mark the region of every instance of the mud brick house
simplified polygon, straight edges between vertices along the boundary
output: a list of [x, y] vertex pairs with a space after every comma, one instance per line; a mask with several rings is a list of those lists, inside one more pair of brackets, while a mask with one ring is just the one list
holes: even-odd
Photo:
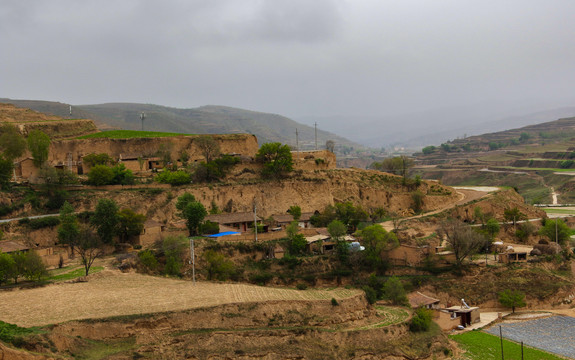
[[254, 213], [250, 212], [243, 212], [241, 213], [219, 214], [214, 214], [206, 216], [205, 220], [217, 223], [224, 226], [233, 228], [238, 231], [243, 232], [247, 232], [250, 227], [253, 227], [254, 221], [255, 219], [259, 225], [262, 221], [261, 217], [254, 218]]

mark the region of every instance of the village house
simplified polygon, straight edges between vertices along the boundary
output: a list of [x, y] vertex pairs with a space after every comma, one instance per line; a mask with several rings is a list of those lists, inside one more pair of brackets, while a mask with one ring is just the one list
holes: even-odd
[[211, 214], [205, 217], [205, 220], [217, 223], [226, 227], [235, 229], [236, 231], [245, 232], [252, 228], [255, 220], [259, 225], [263, 220], [259, 217], [254, 217], [254, 213], [250, 212], [241, 212], [243, 213], [215, 214]]
[[[292, 214], [281, 214], [279, 215], [273, 215], [274, 220], [277, 228], [282, 228], [284, 229], [294, 221]], [[311, 218], [316, 212], [306, 212], [301, 214], [300, 218], [298, 221], [298, 226], [301, 228], [308, 228], [312, 227], [311, 222], [310, 223]]]

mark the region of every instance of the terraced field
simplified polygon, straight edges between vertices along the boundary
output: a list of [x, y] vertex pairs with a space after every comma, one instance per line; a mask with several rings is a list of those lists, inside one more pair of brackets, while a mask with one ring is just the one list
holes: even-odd
[[356, 329], [359, 330], [365, 330], [379, 328], [401, 323], [405, 322], [409, 316], [409, 313], [405, 310], [400, 308], [384, 306], [376, 306], [377, 313], [381, 320], [380, 322]]
[[340, 288], [328, 290], [312, 289], [303, 291], [292, 289], [264, 287], [242, 284], [198, 282], [194, 285], [191, 281], [162, 278], [107, 270], [90, 276], [88, 282], [80, 283], [62, 283], [34, 289], [0, 292], [0, 320], [26, 327], [59, 323], [76, 319], [101, 318], [115, 316], [173, 311], [232, 303], [277, 300], [322, 300], [334, 298], [340, 300], [359, 294], [360, 290]]

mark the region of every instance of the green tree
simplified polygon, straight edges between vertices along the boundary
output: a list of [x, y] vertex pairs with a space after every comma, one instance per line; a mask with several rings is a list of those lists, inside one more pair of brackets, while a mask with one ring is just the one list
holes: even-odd
[[39, 168], [45, 163], [48, 158], [50, 142], [50, 137], [46, 134], [40, 130], [32, 130], [28, 135], [27, 141], [28, 147], [32, 155], [34, 165]]
[[113, 167], [112, 166], [113, 177], [112, 184], [127, 185], [131, 185], [135, 183], [134, 175], [131, 170], [127, 169], [123, 163], [120, 163]]
[[16, 252], [11, 254], [9, 254], [13, 257], [15, 269], [13, 274], [14, 284], [17, 284], [19, 276], [24, 276], [26, 271], [27, 255], [26, 253], [22, 252]]
[[227, 280], [235, 271], [233, 262], [227, 258], [222, 254], [213, 250], [209, 250], [204, 253], [204, 258], [207, 263], [206, 269], [207, 273], [207, 279], [210, 280], [216, 279], [222, 281]]
[[347, 202], [343, 203], [335, 203], [335, 212], [336, 218], [345, 224], [352, 232], [356, 229], [361, 221], [366, 221], [369, 217], [366, 211], [359, 206], [355, 207], [351, 202]]
[[100, 186], [105, 185], [112, 184], [115, 176], [114, 171], [109, 166], [105, 165], [94, 165], [87, 174], [88, 178], [88, 183], [91, 185]]
[[169, 236], [164, 239], [162, 243], [162, 249], [166, 258], [166, 263], [164, 271], [167, 275], [178, 276], [180, 275], [181, 261], [182, 256], [185, 245], [187, 241], [185, 236], [179, 235], [181, 236]]
[[109, 156], [108, 154], [104, 153], [100, 153], [98, 154], [89, 154], [83, 157], [82, 160], [83, 164], [87, 165], [88, 167], [92, 167], [98, 165], [110, 165], [114, 163], [114, 159]]
[[382, 257], [382, 253], [384, 250], [398, 246], [399, 242], [396, 236], [393, 232], [387, 232], [380, 224], [375, 224], [365, 228], [356, 234], [362, 239], [362, 243], [365, 248], [363, 254], [366, 262], [380, 272], [383, 272], [387, 266]]
[[196, 201], [194, 195], [187, 193], [185, 193], [177, 199], [176, 207], [179, 211], [179, 216], [186, 220], [186, 225], [189, 232], [189, 236], [193, 236], [197, 235], [199, 227], [203, 220], [207, 214], [205, 207], [201, 203]]
[[154, 254], [151, 250], [147, 249], [142, 251], [138, 252], [138, 257], [141, 263], [148, 271], [153, 272], [157, 270], [158, 266], [158, 262]]
[[415, 191], [411, 194], [412, 202], [412, 208], [415, 213], [419, 213], [421, 212], [423, 208], [423, 204], [425, 195], [420, 191]]
[[512, 308], [512, 312], [514, 313], [516, 307], [524, 307], [526, 306], [524, 293], [518, 290], [513, 290], [507, 289], [499, 293], [499, 301], [503, 306], [507, 307]]
[[72, 250], [72, 255], [74, 252], [74, 246], [80, 234], [80, 229], [77, 218], [74, 212], [73, 206], [66, 201], [60, 210], [60, 224], [57, 231], [59, 243], [64, 244], [70, 245]]
[[13, 258], [10, 254], [0, 252], [0, 285], [3, 283], [7, 283], [8, 281], [17, 277], [17, 270], [15, 262]]
[[571, 230], [563, 221], [559, 219], [553, 220], [548, 219], [545, 221], [545, 225], [540, 228], [539, 233], [540, 235], [545, 236], [552, 242], [556, 242], [560, 244], [560, 245], [564, 245], [568, 242]]
[[372, 163], [370, 167], [374, 169], [402, 176], [405, 183], [409, 175], [409, 171], [414, 165], [414, 160], [407, 156], [403, 155], [391, 158], [387, 158], [380, 162], [376, 162]]
[[409, 302], [408, 301], [405, 290], [400, 280], [397, 277], [393, 276], [387, 280], [383, 286], [382, 292], [385, 299], [390, 300], [393, 304], [398, 305], [407, 306]]
[[46, 277], [48, 273], [45, 265], [40, 256], [34, 251], [30, 251], [25, 255], [24, 266], [24, 271], [23, 275], [30, 281], [39, 281]]
[[422, 153], [426, 155], [435, 152], [436, 148], [435, 146], [427, 146], [422, 149]]
[[349, 245], [344, 239], [347, 232], [347, 226], [342, 222], [338, 220], [334, 220], [329, 224], [327, 228], [331, 238], [335, 243], [335, 248], [339, 261], [343, 264], [348, 264], [349, 260]]
[[120, 238], [122, 242], [126, 242], [132, 237], [141, 234], [144, 229], [144, 224], [146, 220], [146, 216], [142, 214], [138, 214], [129, 208], [123, 208], [117, 213], [118, 217], [119, 225], [118, 231]]
[[484, 226], [485, 233], [486, 232], [489, 236], [492, 242], [493, 241], [495, 237], [496, 237], [500, 230], [500, 226], [499, 222], [495, 219], [494, 218], [490, 218], [486, 223]]
[[288, 248], [288, 253], [293, 256], [299, 256], [304, 254], [306, 250], [307, 242], [307, 241], [303, 234], [295, 234], [294, 236], [289, 239]]
[[299, 221], [300, 217], [301, 219], [301, 214], [302, 212], [300, 206], [294, 205], [289, 207], [288, 213], [292, 215], [294, 221]]
[[293, 171], [293, 160], [290, 148], [289, 147], [278, 142], [268, 143], [263, 144], [256, 155], [256, 161], [263, 164], [262, 176], [268, 178], [281, 178], [286, 176], [289, 172]]
[[3, 190], [7, 190], [10, 186], [10, 182], [12, 178], [14, 166], [13, 161], [7, 158], [0, 154], [0, 188]]
[[409, 325], [410, 332], [423, 332], [428, 331], [431, 325], [432, 320], [433, 316], [433, 312], [430, 310], [422, 307], [417, 309]]
[[524, 242], [532, 235], [536, 232], [535, 227], [532, 223], [528, 222], [520, 223], [515, 233], [516, 237], [522, 242]]
[[10, 124], [5, 124], [0, 126], [0, 151], [3, 155], [3, 157], [11, 161], [23, 155], [26, 149], [26, 141], [20, 132], [14, 125]]
[[524, 220], [528, 217], [523, 213], [516, 207], [512, 208], [508, 208], [504, 210], [504, 217], [506, 221], [511, 222], [512, 222], [513, 226], [515, 226], [518, 220], [519, 221]]
[[118, 207], [115, 201], [108, 199], [102, 199], [98, 201], [94, 214], [91, 219], [91, 223], [95, 228], [98, 235], [103, 243], [109, 245], [114, 243], [114, 236], [116, 236], [118, 232], [119, 219], [118, 216]]

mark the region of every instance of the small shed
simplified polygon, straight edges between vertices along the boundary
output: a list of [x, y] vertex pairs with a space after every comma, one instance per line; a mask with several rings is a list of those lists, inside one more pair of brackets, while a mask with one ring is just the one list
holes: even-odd
[[460, 325], [465, 327], [472, 324], [480, 321], [480, 312], [479, 307], [454, 306], [442, 310], [448, 311], [452, 318], [460, 318]]
[[526, 252], [509, 252], [505, 253], [499, 254], [498, 255], [499, 262], [503, 263], [520, 262], [527, 262], [528, 257], [528, 253]]
[[407, 295], [411, 307], [415, 309], [423, 307], [429, 309], [438, 309], [439, 307], [440, 300], [431, 297], [423, 294], [419, 292], [414, 292]]

